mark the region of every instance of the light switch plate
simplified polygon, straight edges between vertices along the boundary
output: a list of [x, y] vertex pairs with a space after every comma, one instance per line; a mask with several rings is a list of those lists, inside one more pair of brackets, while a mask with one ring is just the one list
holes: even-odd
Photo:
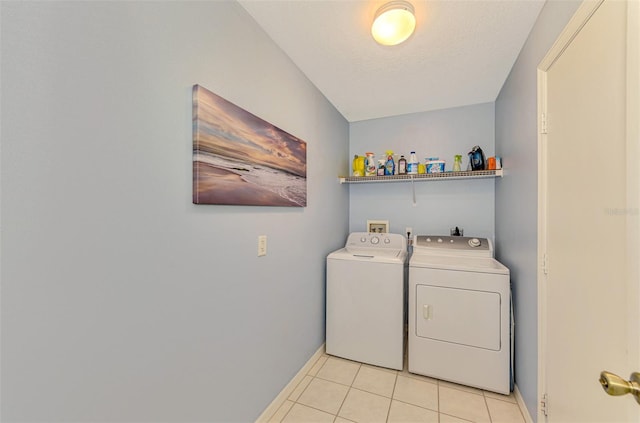
[[267, 254], [267, 236], [265, 235], [260, 235], [258, 238], [258, 256], [266, 256]]

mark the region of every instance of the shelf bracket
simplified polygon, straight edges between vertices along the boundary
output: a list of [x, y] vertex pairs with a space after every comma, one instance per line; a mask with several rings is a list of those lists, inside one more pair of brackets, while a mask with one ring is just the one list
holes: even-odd
[[412, 190], [413, 200], [413, 204], [412, 202], [413, 207], [416, 207], [417, 205], [416, 199], [415, 186], [414, 182], [415, 178], [414, 179], [412, 175], [411, 180]]

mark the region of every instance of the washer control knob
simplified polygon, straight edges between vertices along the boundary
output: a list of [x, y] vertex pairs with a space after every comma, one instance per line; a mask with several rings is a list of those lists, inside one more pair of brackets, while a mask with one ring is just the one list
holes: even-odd
[[374, 245], [379, 243], [380, 239], [376, 236], [375, 236], [371, 238], [371, 243], [374, 244]]
[[360, 241], [364, 243], [365, 241], [366, 243], [367, 238], [366, 240], [366, 236], [365, 238], [364, 236], [360, 238]]
[[385, 238], [384, 241], [385, 244], [388, 244], [392, 241], [388, 238]]
[[426, 240], [427, 242], [431, 242], [431, 238], [427, 238]]
[[475, 248], [480, 246], [481, 245], [481, 241], [477, 238], [471, 238], [468, 243], [470, 247]]
[[442, 238], [438, 238], [437, 242], [440, 243], [444, 242], [443, 241]]

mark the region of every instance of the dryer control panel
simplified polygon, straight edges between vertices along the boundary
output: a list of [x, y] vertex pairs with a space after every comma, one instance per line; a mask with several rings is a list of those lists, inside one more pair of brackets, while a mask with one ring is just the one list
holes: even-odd
[[431, 254], [475, 255], [485, 257], [493, 257], [493, 246], [490, 240], [486, 238], [482, 238], [455, 236], [425, 235], [416, 235], [414, 245], [414, 254]]

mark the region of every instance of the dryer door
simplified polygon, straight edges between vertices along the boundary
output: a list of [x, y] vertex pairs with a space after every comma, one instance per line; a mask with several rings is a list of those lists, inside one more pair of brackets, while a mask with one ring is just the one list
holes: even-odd
[[426, 338], [490, 350], [499, 351], [501, 347], [501, 320], [500, 293], [457, 288], [422, 285], [416, 285], [416, 333], [418, 337]]

